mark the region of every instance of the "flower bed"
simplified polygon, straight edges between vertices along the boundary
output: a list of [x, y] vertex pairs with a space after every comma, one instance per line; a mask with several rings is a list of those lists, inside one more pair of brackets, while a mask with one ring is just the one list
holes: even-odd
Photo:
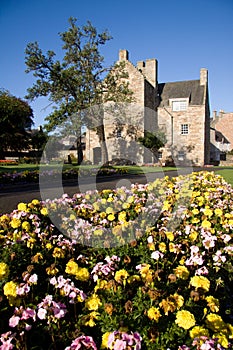
[[[34, 200], [29, 204], [20, 203], [17, 210], [0, 217], [1, 242], [0, 279], [0, 305], [1, 349], [137, 349], [185, 350], [192, 349], [232, 349], [233, 333], [232, 279], [233, 245], [232, 241], [233, 221], [233, 189], [221, 177], [209, 172], [202, 172], [170, 179], [166, 177], [151, 184], [132, 186], [131, 191], [124, 188], [76, 195], [72, 198], [66, 197], [45, 203]], [[63, 235], [49, 220], [58, 211], [62, 229], [68, 236]], [[85, 245], [80, 242], [85, 235]], [[73, 213], [67, 209], [67, 202]]]
[[[36, 170], [32, 171], [26, 170], [21, 172], [5, 172], [0, 173], [0, 184], [19, 183], [30, 183], [39, 181], [39, 176], [46, 177], [49, 181], [50, 179], [53, 181], [57, 179], [61, 176], [61, 170], [46, 170], [42, 171]], [[127, 170], [122, 168], [116, 168], [118, 169], [108, 167], [104, 168], [90, 168], [84, 169], [86, 168], [74, 169], [66, 169], [62, 171], [62, 180], [77, 178], [79, 176], [83, 177], [90, 176], [108, 176], [118, 174], [123, 174], [127, 173]]]
[[11, 160], [7, 159], [9, 160], [5, 159], [7, 160], [0, 160], [0, 166], [3, 165], [3, 166], [10, 165], [18, 165], [18, 161], [16, 160]]

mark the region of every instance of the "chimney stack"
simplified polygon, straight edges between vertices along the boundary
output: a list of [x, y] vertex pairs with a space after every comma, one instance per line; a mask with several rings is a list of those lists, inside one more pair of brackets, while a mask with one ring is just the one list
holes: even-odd
[[200, 85], [207, 85], [208, 81], [208, 70], [205, 68], [201, 68], [200, 71]]
[[128, 61], [129, 54], [127, 50], [119, 50], [119, 61]]

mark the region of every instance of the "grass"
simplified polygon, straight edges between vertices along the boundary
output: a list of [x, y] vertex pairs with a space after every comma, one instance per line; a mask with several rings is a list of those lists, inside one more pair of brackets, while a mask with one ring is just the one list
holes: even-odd
[[225, 168], [221, 169], [221, 168], [216, 171], [216, 173], [222, 176], [227, 182], [233, 186], [233, 167], [231, 168]]
[[[115, 166], [115, 168], [122, 168], [127, 169], [127, 173], [130, 174], [141, 174], [145, 173], [167, 171], [171, 170], [175, 170], [177, 168], [171, 167], [163, 167], [143, 166]], [[38, 170], [39, 169], [39, 165], [33, 164], [18, 164], [20, 165], [16, 165], [0, 166], [0, 173], [3, 172], [18, 172]], [[214, 167], [214, 171], [218, 174], [222, 176], [225, 180], [233, 186], [233, 167]], [[64, 164], [62, 169], [74, 169], [79, 167], [75, 165]], [[42, 165], [42, 168], [47, 169], [53, 169], [55, 165], [56, 164], [51, 164], [49, 165]], [[91, 168], [96, 168], [96, 166], [86, 165], [85, 166], [81, 166], [86, 169]], [[205, 169], [208, 171], [208, 168]]]

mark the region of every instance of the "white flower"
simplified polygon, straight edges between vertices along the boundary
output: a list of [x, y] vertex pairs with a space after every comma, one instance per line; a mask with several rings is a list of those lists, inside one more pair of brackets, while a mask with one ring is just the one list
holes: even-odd
[[160, 259], [158, 258], [163, 258], [164, 254], [159, 251], [155, 251], [151, 254], [151, 258], [152, 258], [156, 260]]

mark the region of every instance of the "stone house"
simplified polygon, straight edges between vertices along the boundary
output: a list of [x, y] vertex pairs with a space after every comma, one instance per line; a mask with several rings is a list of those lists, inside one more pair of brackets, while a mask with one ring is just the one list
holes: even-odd
[[233, 148], [233, 113], [225, 112], [221, 109], [217, 115], [217, 111], [214, 111], [212, 117], [210, 121], [210, 162], [218, 165], [221, 161], [224, 165], [227, 162], [231, 164], [233, 163], [233, 156], [226, 153], [230, 152]]
[[[119, 50], [119, 62], [124, 61], [126, 70], [128, 74], [129, 89], [133, 91], [134, 102], [129, 113], [128, 109], [120, 123], [120, 129], [114, 124], [114, 120], [108, 120], [107, 116], [105, 129], [107, 146], [109, 151], [109, 160], [116, 158], [128, 159], [132, 162], [140, 164], [147, 163], [164, 163], [172, 162], [176, 165], [187, 165], [202, 166], [209, 163], [210, 145], [210, 115], [208, 91], [208, 73], [207, 69], [201, 68], [199, 79], [194, 80], [160, 83], [158, 81], [158, 63], [156, 59], [148, 59], [145, 61], [139, 61], [135, 67], [129, 60], [128, 50]], [[158, 130], [166, 135], [166, 143], [164, 147], [160, 149], [157, 155], [153, 154], [138, 143], [137, 138], [143, 135], [145, 130], [156, 134]], [[85, 157], [93, 163], [97, 163], [101, 162], [100, 148], [97, 136], [94, 130], [87, 130], [86, 137], [86, 148]], [[135, 131], [134, 137], [126, 131], [130, 123]], [[128, 120], [125, 115], [130, 116]]]

